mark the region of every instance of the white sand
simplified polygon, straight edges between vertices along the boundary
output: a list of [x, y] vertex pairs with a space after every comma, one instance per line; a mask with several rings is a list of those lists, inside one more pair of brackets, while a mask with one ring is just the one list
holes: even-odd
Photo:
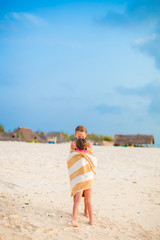
[[141, 240], [160, 239], [160, 149], [152, 148], [132, 148], [108, 147], [98, 146], [94, 147], [94, 153], [98, 160], [97, 174], [95, 184], [93, 191], [93, 205], [95, 226], [90, 226], [87, 219], [83, 214], [83, 202], [81, 202], [78, 223], [82, 226], [79, 228], [74, 228], [68, 224], [71, 220], [72, 208], [72, 199], [70, 196], [70, 187], [66, 162], [69, 151], [70, 144], [59, 144], [55, 145], [15, 142], [0, 142], [0, 240], [27, 240], [32, 239], [36, 240], [61, 239], [73, 240], [77, 239], [124, 240], [130, 240], [134, 239]]

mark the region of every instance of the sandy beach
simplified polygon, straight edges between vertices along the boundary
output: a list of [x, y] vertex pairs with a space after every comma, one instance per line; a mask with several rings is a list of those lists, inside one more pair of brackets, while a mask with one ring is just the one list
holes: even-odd
[[81, 202], [78, 221], [81, 227], [75, 228], [69, 224], [71, 219], [72, 212], [73, 200], [70, 195], [70, 186], [66, 161], [70, 147], [69, 143], [56, 145], [16, 142], [0, 142], [0, 240], [48, 240], [55, 239], [60, 240], [64, 238], [70, 240], [81, 239], [92, 240], [90, 239], [111, 240], [130, 240], [134, 239], [141, 240], [156, 240], [160, 239], [160, 149], [156, 148], [131, 148], [115, 147], [93, 146], [94, 153], [98, 161], [97, 173], [93, 190], [93, 208], [95, 225], [91, 227], [88, 223], [88, 219], [83, 215], [83, 201]]

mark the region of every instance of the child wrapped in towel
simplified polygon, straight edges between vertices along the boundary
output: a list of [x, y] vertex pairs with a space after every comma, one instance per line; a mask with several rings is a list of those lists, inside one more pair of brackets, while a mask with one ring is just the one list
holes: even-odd
[[93, 225], [93, 217], [91, 200], [92, 194], [92, 189], [94, 182], [94, 176], [96, 173], [97, 160], [96, 158], [88, 148], [87, 150], [87, 140], [85, 139], [80, 138], [76, 140], [76, 149], [78, 150], [71, 150], [70, 154], [67, 160], [67, 163], [70, 181], [71, 187], [71, 196], [74, 196], [75, 199], [73, 209], [73, 213], [72, 222], [73, 226], [78, 226], [77, 222], [76, 224], [76, 220], [78, 213], [78, 209], [84, 189], [86, 193], [86, 197], [88, 197], [88, 209], [90, 220], [90, 224]]

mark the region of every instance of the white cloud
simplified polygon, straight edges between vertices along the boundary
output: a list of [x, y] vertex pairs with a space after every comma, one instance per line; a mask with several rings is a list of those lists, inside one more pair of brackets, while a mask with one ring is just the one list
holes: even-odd
[[140, 46], [144, 45], [144, 44], [154, 40], [157, 38], [157, 34], [152, 34], [152, 35], [145, 38], [141, 38], [134, 41], [134, 44], [138, 46]]
[[43, 19], [32, 14], [24, 13], [23, 12], [23, 17], [27, 19], [29, 21], [35, 25], [44, 25], [48, 22]]
[[29, 13], [23, 12], [13, 12], [9, 13], [5, 15], [5, 19], [10, 20], [8, 21], [13, 21], [15, 20], [25, 24], [28, 24], [29, 23], [36, 26], [44, 26], [48, 24], [48, 22], [40, 17]]
[[15, 12], [11, 13], [10, 16], [11, 16], [15, 19], [17, 20], [21, 20], [21, 18], [20, 14], [19, 14]]

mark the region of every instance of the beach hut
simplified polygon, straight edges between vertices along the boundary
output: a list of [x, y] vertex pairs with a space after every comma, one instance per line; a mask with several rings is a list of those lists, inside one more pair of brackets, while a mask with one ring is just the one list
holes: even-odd
[[56, 137], [49, 136], [43, 131], [44, 132], [40, 132], [37, 136], [37, 141], [43, 143], [41, 142], [46, 143], [50, 143], [55, 144], [57, 141], [57, 137], [55, 136]]
[[51, 132], [46, 135], [48, 135], [48, 139], [51, 138], [49, 139], [53, 138], [52, 139], [56, 137], [57, 141], [57, 143], [67, 142], [67, 140], [64, 136], [62, 132]]
[[49, 136], [43, 131], [38, 133], [37, 134], [37, 142], [44, 143], [49, 143], [53, 144], [57, 143], [57, 137], [55, 136]]
[[49, 144], [56, 144], [57, 142], [57, 137], [55, 136], [51, 137], [47, 137], [49, 138], [47, 140]]
[[114, 145], [117, 146], [138, 146], [142, 147], [147, 146], [151, 146], [155, 143], [154, 136], [152, 135], [144, 135], [140, 134], [134, 135], [122, 135], [118, 134], [114, 136], [115, 142], [114, 140]]
[[12, 138], [10, 134], [5, 132], [0, 132], [0, 141], [8, 141], [12, 140]]
[[20, 141], [23, 139], [21, 137], [17, 138], [16, 134], [15, 134], [11, 132], [8, 133], [4, 132], [0, 132], [0, 141]]
[[37, 142], [37, 136], [36, 134], [32, 129], [24, 127], [20, 127], [13, 132], [14, 133], [16, 138], [20, 138], [22, 142], [23, 141], [28, 142], [33, 142], [31, 141]]
[[47, 143], [48, 142], [47, 138], [48, 138], [47, 134], [43, 131], [37, 134], [37, 141], [41, 143]]

